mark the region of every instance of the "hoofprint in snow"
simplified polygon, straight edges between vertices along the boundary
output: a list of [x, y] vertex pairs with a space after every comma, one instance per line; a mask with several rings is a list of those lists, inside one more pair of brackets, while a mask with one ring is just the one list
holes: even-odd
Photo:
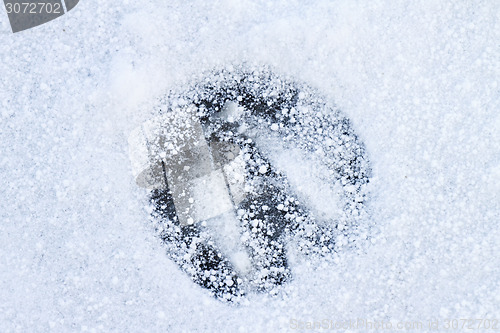
[[367, 237], [365, 202], [369, 171], [364, 149], [349, 125], [349, 121], [336, 109], [314, 94], [312, 89], [271, 73], [267, 67], [259, 68], [216, 71], [207, 77], [208, 85], [194, 85], [182, 93], [170, 92], [160, 115], [146, 122], [132, 133], [129, 140], [131, 157], [137, 184], [151, 190], [161, 237], [166, 241], [169, 255], [198, 283], [222, 298], [231, 300], [252, 291], [276, 292], [276, 288], [291, 278], [287, 256], [287, 248], [292, 236], [304, 255], [331, 254], [349, 243], [353, 244]]

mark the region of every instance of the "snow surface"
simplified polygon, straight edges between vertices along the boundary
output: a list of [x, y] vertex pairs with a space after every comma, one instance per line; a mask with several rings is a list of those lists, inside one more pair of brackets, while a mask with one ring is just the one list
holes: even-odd
[[[86, 0], [55, 21], [12, 35], [5, 12], [0, 13], [0, 332], [137, 331], [290, 331], [290, 319], [302, 321], [365, 319], [375, 321], [421, 321], [466, 318], [500, 319], [500, 197], [500, 2], [496, 1], [258, 1], [201, 1], [99, 2]], [[214, 66], [241, 61], [263, 63], [303, 81], [336, 100], [367, 147], [373, 169], [371, 213], [377, 232], [365, 250], [341, 253], [334, 264], [295, 263], [292, 269], [294, 276], [284, 295], [275, 297], [254, 296], [241, 306], [226, 305], [192, 282], [167, 256], [147, 222], [149, 213], [144, 207], [144, 192], [134, 184], [126, 140], [133, 129], [151, 116], [163, 92]]]

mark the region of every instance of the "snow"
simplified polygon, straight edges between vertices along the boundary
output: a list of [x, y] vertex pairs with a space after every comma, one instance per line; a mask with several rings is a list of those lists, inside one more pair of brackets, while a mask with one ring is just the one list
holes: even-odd
[[[0, 296], [0, 331], [229, 331], [289, 331], [291, 320], [307, 321], [364, 319], [370, 321], [421, 321], [469, 318], [500, 319], [499, 201], [500, 187], [500, 97], [499, 84], [500, 2], [378, 1], [360, 2], [346, 1], [204, 1], [99, 2], [87, 0], [56, 20], [24, 32], [11, 34], [6, 14], [0, 14]], [[373, 171], [369, 208], [373, 230], [361, 248], [339, 251], [333, 262], [291, 260], [293, 279], [278, 296], [252, 295], [241, 305], [232, 306], [215, 299], [195, 284], [166, 255], [149, 222], [144, 190], [136, 186], [128, 153], [128, 138], [133, 129], [153, 116], [163, 93], [218, 65], [245, 62], [267, 64], [310, 85], [331, 98], [348, 117], [367, 148]]]

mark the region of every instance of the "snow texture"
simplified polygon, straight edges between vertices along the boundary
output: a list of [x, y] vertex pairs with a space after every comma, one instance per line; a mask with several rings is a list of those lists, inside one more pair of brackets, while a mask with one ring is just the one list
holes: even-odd
[[[290, 331], [292, 320], [307, 321], [364, 319], [374, 321], [420, 321], [468, 318], [500, 319], [500, 237], [498, 225], [500, 218], [500, 56], [500, 3], [496, 1], [249, 1], [203, 1], [99, 2], [88, 0], [79, 3], [71, 12], [47, 24], [12, 35], [5, 13], [0, 14], [0, 326], [1, 332], [131, 331], [228, 331]], [[189, 84], [213, 68], [244, 62], [270, 66], [274, 71], [303, 82], [334, 101], [351, 122], [355, 132], [366, 147], [372, 170], [369, 207], [371, 235], [362, 247], [338, 252], [332, 261], [290, 260], [293, 277], [279, 295], [253, 294], [239, 306], [222, 303], [196, 284], [168, 256], [150, 221], [146, 192], [135, 184], [128, 152], [128, 137], [133, 129], [154, 116], [165, 92]]]

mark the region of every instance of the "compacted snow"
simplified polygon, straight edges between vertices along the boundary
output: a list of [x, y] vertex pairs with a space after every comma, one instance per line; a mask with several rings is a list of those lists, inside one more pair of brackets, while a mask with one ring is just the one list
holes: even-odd
[[[0, 332], [155, 331], [292, 331], [321, 323], [325, 329], [344, 322], [339, 331], [363, 332], [403, 323], [422, 331], [443, 330], [456, 319], [460, 331], [464, 319], [483, 319], [500, 330], [500, 133], [500, 4], [496, 1], [215, 1], [98, 2], [86, 0], [62, 17], [28, 31], [12, 34], [5, 11], [0, 12]], [[171, 260], [153, 225], [147, 191], [136, 184], [129, 155], [129, 136], [138, 126], [157, 115], [166, 92], [188, 86], [214, 68], [237, 66], [243, 63], [272, 68], [273, 72], [303, 83], [335, 103], [346, 117], [366, 149], [371, 171], [365, 230], [368, 234], [354, 246], [341, 247], [327, 260], [306, 258], [290, 250], [289, 265], [292, 277], [274, 297], [266, 293], [250, 293], [238, 304], [220, 301], [196, 283]], [[318, 207], [325, 207], [323, 188], [306, 187]], [[287, 164], [290, 172], [303, 173], [304, 164]]]

